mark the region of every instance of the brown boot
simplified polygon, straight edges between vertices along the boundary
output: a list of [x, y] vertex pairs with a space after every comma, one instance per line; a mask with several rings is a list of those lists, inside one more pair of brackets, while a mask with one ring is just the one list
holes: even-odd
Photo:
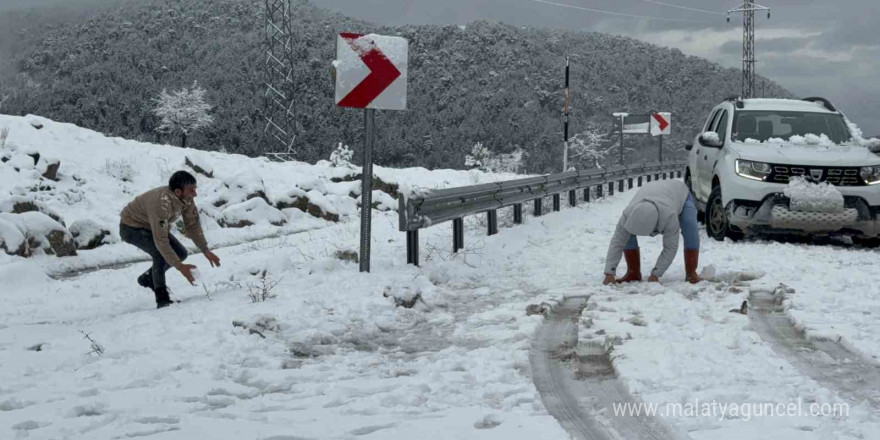
[[631, 250], [624, 250], [624, 256], [627, 266], [627, 271], [623, 278], [618, 279], [617, 282], [634, 282], [642, 280], [642, 275], [640, 269], [640, 252], [638, 248]]
[[703, 280], [700, 277], [697, 273], [697, 270], [699, 258], [699, 250], [690, 250], [684, 249], [684, 261], [686, 276], [686, 280], [691, 283], [695, 284]]

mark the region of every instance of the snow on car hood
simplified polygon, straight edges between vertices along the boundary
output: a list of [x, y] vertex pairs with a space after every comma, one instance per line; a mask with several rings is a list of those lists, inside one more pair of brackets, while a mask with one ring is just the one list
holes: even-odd
[[861, 145], [835, 145], [831, 146], [799, 145], [790, 142], [776, 143], [747, 143], [735, 142], [730, 145], [732, 150], [739, 155], [741, 159], [785, 165], [842, 166], [857, 166], [880, 165], [880, 157]]

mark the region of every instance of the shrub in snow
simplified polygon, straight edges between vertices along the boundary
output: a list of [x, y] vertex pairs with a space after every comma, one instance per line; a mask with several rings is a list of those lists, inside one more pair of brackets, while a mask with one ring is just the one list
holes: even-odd
[[133, 182], [137, 174], [130, 161], [125, 159], [113, 160], [107, 159], [101, 170], [103, 173], [123, 182]]
[[801, 177], [796, 177], [791, 179], [788, 185], [784, 190], [784, 194], [790, 198], [790, 206], [791, 210], [818, 212], [840, 212], [844, 210], [844, 199], [842, 194], [833, 186], [827, 183], [812, 183], [807, 181]]
[[213, 124], [215, 118], [207, 113], [213, 108], [204, 101], [206, 91], [194, 81], [191, 88], [184, 88], [170, 95], [164, 88], [159, 97], [155, 99], [156, 107], [152, 112], [161, 119], [161, 124], [155, 131], [162, 133], [180, 133], [182, 137], [181, 146], [185, 148], [187, 136], [191, 133], [199, 131]]
[[15, 224], [7, 220], [0, 218], [0, 250], [1, 250], [10, 255], [27, 256], [27, 243], [24, 235]]
[[522, 167], [523, 151], [521, 150], [517, 150], [513, 152], [505, 154], [497, 154], [489, 159], [487, 167], [494, 172], [513, 173], [518, 173]]
[[330, 154], [330, 160], [331, 166], [335, 167], [339, 167], [354, 168], [353, 164], [351, 163], [354, 153], [348, 146], [340, 142], [334, 151]]
[[0, 213], [0, 218], [16, 226], [26, 239], [28, 248], [25, 252], [27, 256], [33, 254], [34, 250], [41, 249], [47, 254], [59, 256], [59, 257], [76, 255], [76, 246], [70, 232], [62, 225], [45, 214], [38, 212], [27, 212], [20, 214]]
[[286, 223], [287, 219], [285, 215], [279, 210], [271, 206], [263, 198], [254, 198], [245, 202], [234, 205], [223, 210], [220, 224], [224, 227], [237, 228], [259, 224], [268, 224], [280, 226]]
[[61, 215], [44, 203], [35, 199], [33, 196], [17, 196], [0, 202], [0, 212], [18, 214], [28, 212], [40, 212], [48, 216], [63, 226], [65, 223]]
[[185, 156], [185, 165], [191, 168], [195, 172], [204, 175], [209, 178], [213, 178], [213, 168], [206, 161], [194, 156], [195, 157]]
[[110, 231], [93, 220], [85, 219], [80, 219], [72, 223], [69, 229], [78, 250], [89, 250], [94, 249], [108, 243], [108, 239], [111, 235]]
[[3, 127], [0, 131], [0, 149], [4, 149], [6, 146], [6, 142], [8, 138], [9, 131], [9, 127]]
[[470, 154], [466, 155], [465, 160], [465, 166], [469, 168], [485, 169], [493, 153], [479, 141], [473, 147]]

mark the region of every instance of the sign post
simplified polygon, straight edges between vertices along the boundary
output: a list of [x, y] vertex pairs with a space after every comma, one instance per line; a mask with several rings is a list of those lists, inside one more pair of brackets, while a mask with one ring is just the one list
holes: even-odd
[[650, 132], [652, 136], [659, 136], [659, 161], [663, 162], [663, 136], [666, 135], [671, 134], [671, 113], [667, 112], [663, 112], [659, 113], [654, 113], [651, 115], [650, 126]]
[[564, 117], [564, 143], [563, 166], [562, 172], [568, 172], [569, 126], [569, 106], [570, 100], [569, 77], [570, 58], [566, 56], [565, 79], [565, 94]]
[[625, 121], [629, 114], [624, 112], [613, 113], [613, 117], [620, 117], [620, 140], [619, 163], [622, 166], [624, 162], [624, 141]]
[[360, 272], [370, 272], [371, 217], [372, 203], [372, 154], [375, 138], [375, 109], [398, 110], [406, 110], [407, 74], [407, 58], [408, 44], [406, 39], [399, 37], [391, 37], [372, 34], [368, 35], [341, 33], [337, 39], [337, 57], [333, 64], [336, 70], [336, 82], [335, 99], [338, 107], [365, 108], [364, 125], [364, 141], [361, 204]]

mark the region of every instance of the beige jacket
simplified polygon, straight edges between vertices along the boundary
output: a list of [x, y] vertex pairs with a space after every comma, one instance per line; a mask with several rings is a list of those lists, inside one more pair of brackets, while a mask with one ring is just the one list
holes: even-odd
[[121, 213], [121, 224], [131, 227], [151, 230], [155, 245], [167, 263], [171, 266], [180, 269], [182, 263], [170, 245], [168, 237], [171, 227], [182, 214], [185, 228], [185, 235], [193, 241], [197, 247], [204, 252], [208, 250], [208, 246], [201, 228], [198, 209], [193, 201], [185, 201], [178, 198], [166, 185], [146, 192], [137, 197], [125, 207]]

